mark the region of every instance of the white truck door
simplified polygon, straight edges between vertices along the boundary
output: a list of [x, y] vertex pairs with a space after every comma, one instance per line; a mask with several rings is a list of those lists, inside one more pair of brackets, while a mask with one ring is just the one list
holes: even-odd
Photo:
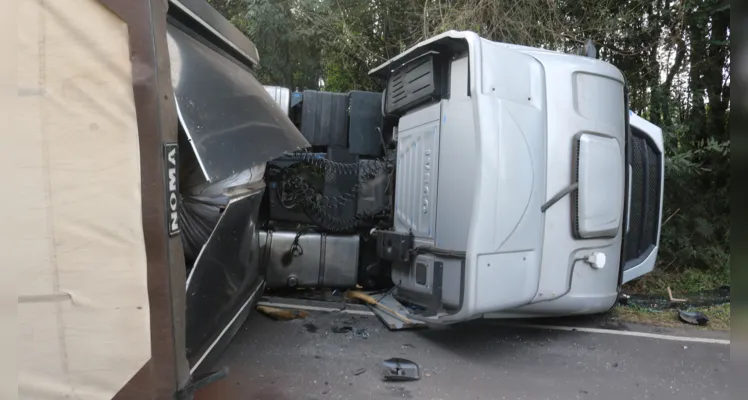
[[662, 129], [648, 121], [631, 112], [630, 117], [631, 136], [629, 143], [629, 151], [627, 195], [627, 214], [623, 247], [623, 284], [650, 272], [654, 269], [658, 250], [661, 226], [664, 180], [664, 145]]

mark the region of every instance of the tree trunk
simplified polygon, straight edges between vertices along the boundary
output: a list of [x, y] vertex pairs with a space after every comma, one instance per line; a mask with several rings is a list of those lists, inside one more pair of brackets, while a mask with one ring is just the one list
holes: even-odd
[[711, 37], [708, 47], [708, 60], [704, 66], [704, 81], [709, 103], [709, 111], [707, 115], [706, 127], [709, 134], [719, 140], [728, 140], [726, 128], [726, 113], [729, 97], [727, 99], [723, 98], [723, 94], [728, 94], [723, 87], [724, 77], [724, 68], [726, 63], [728, 50], [727, 41], [727, 35], [730, 19], [729, 10], [719, 11], [712, 15], [711, 22]]
[[[689, 87], [691, 95], [691, 107], [689, 119], [689, 126], [694, 143], [706, 137], [706, 123], [705, 90], [703, 76], [704, 65], [707, 58], [706, 42], [707, 32], [707, 23], [708, 15], [702, 10], [691, 9], [687, 18], [688, 28], [688, 33], [690, 44], [690, 60]], [[693, 4], [689, 6], [696, 8]]]

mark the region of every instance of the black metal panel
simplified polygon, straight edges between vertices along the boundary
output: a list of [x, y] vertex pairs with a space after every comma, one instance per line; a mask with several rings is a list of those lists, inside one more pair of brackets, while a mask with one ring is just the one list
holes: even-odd
[[437, 70], [437, 62], [434, 54], [426, 54], [410, 61], [392, 73], [388, 81], [387, 85], [385, 105], [385, 111], [389, 114], [400, 114], [425, 102], [436, 99], [440, 96], [440, 89], [441, 78]]
[[251, 73], [173, 26], [168, 25], [169, 52], [171, 63], [171, 74], [179, 119], [194, 150], [206, 180], [213, 182], [220, 181], [257, 165], [263, 164], [283, 154], [283, 153], [310, 146], [288, 117]]
[[[657, 244], [657, 235], [660, 219], [661, 173], [663, 168], [660, 155], [654, 143], [636, 129], [632, 129], [631, 144], [631, 174], [630, 178], [631, 190], [631, 199], [629, 209], [629, 228], [625, 241], [624, 262], [636, 260], [645, 255]], [[637, 263], [625, 263], [625, 269], [633, 267]]]
[[201, 37], [205, 38], [218, 47], [250, 65], [255, 65], [259, 63], [259, 56], [255, 44], [225, 18], [205, 0], [170, 0], [169, 14], [193, 30], [198, 31]]
[[301, 131], [302, 135], [314, 146], [347, 146], [348, 137], [347, 133], [348, 117], [347, 113], [348, 101], [348, 95], [341, 93], [333, 93], [308, 90], [303, 92]]
[[[431, 294], [412, 291], [399, 286], [394, 291], [395, 297], [404, 302], [422, 307], [421, 309], [413, 311], [413, 314], [423, 317], [429, 317], [434, 316], [439, 312], [445, 311], [449, 314], [453, 314], [459, 312], [462, 308], [464, 303], [465, 283], [465, 259], [459, 260], [460, 276], [460, 286], [459, 303], [457, 308], [449, 308], [443, 304], [443, 279], [445, 263], [437, 258], [433, 263], [433, 270], [432, 289]], [[455, 268], [455, 264], [452, 264], [451, 268]]]
[[431, 303], [426, 312], [422, 315], [427, 317], [436, 315], [442, 308], [443, 273], [444, 265], [442, 261], [434, 261], [433, 266], [433, 275], [432, 286]]
[[660, 157], [648, 145], [645, 155], [645, 162], [647, 178], [646, 191], [647, 206], [645, 210], [645, 217], [644, 230], [642, 234], [645, 241], [644, 246], [656, 245], [657, 241], [657, 233], [661, 219], [660, 216], [660, 207], [661, 173]]
[[379, 231], [377, 234], [377, 252], [380, 258], [387, 261], [398, 262], [406, 262], [410, 260], [410, 253], [413, 247], [413, 236], [397, 232], [383, 231]]
[[348, 133], [348, 146], [351, 153], [364, 156], [379, 157], [382, 153], [382, 136], [381, 132], [383, 120], [382, 119], [382, 94], [373, 92], [353, 91], [350, 94], [350, 115]]
[[239, 311], [262, 279], [260, 275], [260, 256], [258, 233], [256, 224], [263, 190], [258, 190], [253, 193], [230, 201], [211, 236], [197, 260], [188, 279], [186, 313], [186, 339], [188, 360], [192, 366], [219, 336], [223, 329]]
[[416, 279], [416, 283], [422, 285], [426, 285], [427, 281], [427, 273], [428, 269], [427, 265], [423, 263], [417, 262], [416, 265], [415, 273]]

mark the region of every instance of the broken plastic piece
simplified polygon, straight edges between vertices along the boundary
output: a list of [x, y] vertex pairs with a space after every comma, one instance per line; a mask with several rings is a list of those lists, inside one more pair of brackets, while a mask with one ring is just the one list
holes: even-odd
[[695, 325], [704, 325], [708, 323], [709, 319], [704, 313], [696, 311], [697, 312], [692, 312], [681, 310], [678, 311], [680, 320], [687, 323]]
[[286, 321], [300, 318], [305, 319], [308, 315], [308, 313], [298, 310], [291, 310], [265, 306], [258, 306], [257, 310], [263, 314], [275, 320], [280, 321]]
[[670, 287], [667, 287], [667, 291], [669, 296], [669, 299], [671, 303], [682, 303], [687, 301], [686, 299], [676, 298], [673, 297], [672, 291]]
[[406, 323], [411, 321], [410, 319], [382, 304], [374, 298], [364, 293], [357, 291], [350, 291], [346, 291], [345, 296], [351, 299], [357, 299], [362, 301], [368, 305], [376, 307], [385, 311]]
[[[366, 302], [371, 311], [374, 312], [387, 328], [391, 330], [398, 330], [416, 328], [422, 328], [429, 327], [424, 322], [410, 319], [404, 316], [408, 314], [409, 310], [393, 297], [391, 293], [387, 293], [383, 295], [369, 296], [364, 294], [368, 299], [365, 300], [358, 296], [352, 294], [349, 290], [345, 295], [350, 298], [354, 297], [362, 300]], [[369, 299], [373, 300], [373, 305]]]
[[354, 376], [358, 376], [366, 372], [366, 370], [365, 368], [362, 368], [355, 370], [353, 373]]
[[417, 364], [409, 360], [401, 358], [390, 358], [392, 359], [385, 360], [383, 364], [385, 368], [384, 377], [384, 381], [414, 381], [420, 379], [420, 369]]

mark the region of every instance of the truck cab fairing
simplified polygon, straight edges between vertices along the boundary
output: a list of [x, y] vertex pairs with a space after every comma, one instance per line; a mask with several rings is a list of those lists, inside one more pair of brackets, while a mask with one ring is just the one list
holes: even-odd
[[[595, 59], [488, 41], [471, 32], [450, 31], [421, 43], [370, 72], [388, 79], [386, 111], [398, 118], [398, 158], [395, 203], [395, 232], [413, 236], [413, 243], [423, 251], [407, 263], [394, 263], [392, 276], [400, 297], [430, 310], [417, 317], [435, 323], [456, 322], [495, 312], [541, 315], [562, 315], [601, 312], [611, 307], [617, 298], [622, 268], [627, 281], [651, 267], [621, 251], [632, 215], [658, 233], [662, 181], [646, 180], [657, 189], [651, 213], [644, 222], [639, 211], [624, 213], [642, 180], [626, 178], [646, 162], [653, 177], [662, 177], [662, 150], [655, 147], [649, 158], [627, 158], [629, 134], [623, 75], [612, 65]], [[641, 131], [642, 120], [631, 117], [632, 131], [656, 136], [656, 127]], [[423, 81], [424, 58], [431, 59], [433, 80]], [[464, 259], [439, 256], [443, 249], [464, 254]], [[639, 251], [653, 257], [657, 248]], [[430, 91], [429, 97], [413, 95]], [[656, 244], [655, 235], [646, 236]]]

